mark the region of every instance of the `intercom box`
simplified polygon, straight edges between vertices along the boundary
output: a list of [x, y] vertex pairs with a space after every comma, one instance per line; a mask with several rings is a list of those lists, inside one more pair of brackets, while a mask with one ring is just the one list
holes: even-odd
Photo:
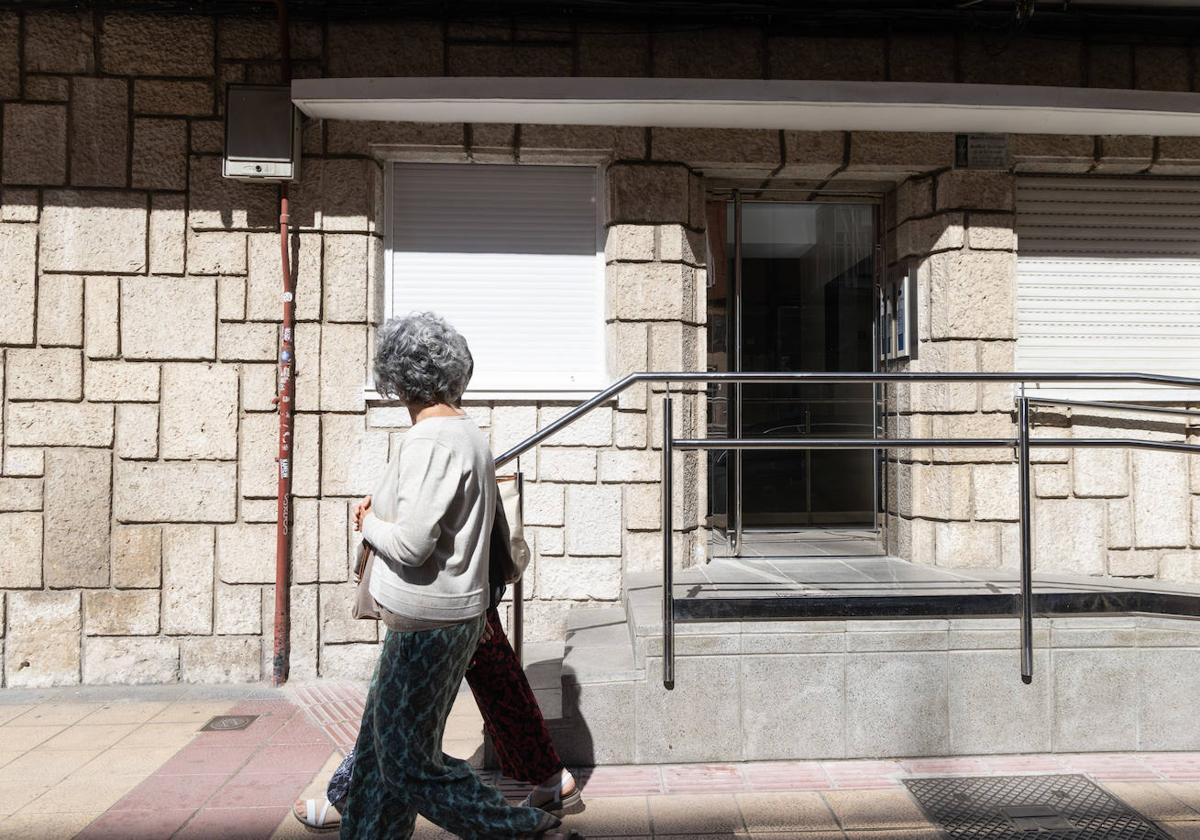
[[262, 181], [287, 181], [299, 178], [301, 138], [300, 114], [292, 103], [290, 86], [231, 84], [226, 89], [225, 149], [222, 173], [225, 178]]

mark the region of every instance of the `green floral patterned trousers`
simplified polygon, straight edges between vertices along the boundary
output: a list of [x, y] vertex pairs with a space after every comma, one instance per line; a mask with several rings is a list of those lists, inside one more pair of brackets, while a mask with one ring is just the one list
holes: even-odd
[[437, 630], [387, 633], [371, 685], [356, 746], [356, 760], [341, 828], [341, 840], [406, 840], [412, 836], [417, 814], [462, 838], [483, 840], [531, 837], [545, 814], [540, 810], [509, 805], [499, 791], [483, 783], [466, 762], [440, 752], [444, 728], [459, 687], [482, 632], [484, 617]]

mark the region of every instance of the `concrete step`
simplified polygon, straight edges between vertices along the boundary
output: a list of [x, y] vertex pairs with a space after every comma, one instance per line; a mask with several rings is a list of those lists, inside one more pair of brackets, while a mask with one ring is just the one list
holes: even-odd
[[594, 609], [575, 609], [569, 614], [565, 656], [563, 661], [562, 676], [564, 682], [579, 684], [631, 681], [641, 679], [642, 672], [636, 661], [625, 610], [619, 607]]
[[523, 655], [523, 663], [526, 676], [546, 720], [561, 718], [563, 714], [562, 693], [562, 675], [565, 650], [564, 642], [533, 642], [524, 644]]
[[625, 607], [576, 607], [568, 613], [565, 653], [562, 665], [563, 719], [548, 722], [559, 753], [568, 764], [581, 765], [629, 763], [632, 759], [637, 687], [644, 682], [644, 674], [635, 661]]

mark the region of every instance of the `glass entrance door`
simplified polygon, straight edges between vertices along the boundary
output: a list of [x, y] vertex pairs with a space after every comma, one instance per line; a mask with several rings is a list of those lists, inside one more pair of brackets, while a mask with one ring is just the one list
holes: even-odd
[[[733, 200], [709, 204], [710, 271], [715, 271], [708, 298], [710, 371], [873, 371], [876, 234], [874, 206], [865, 204], [797, 203]], [[710, 512], [715, 525], [737, 533], [739, 513], [742, 528], [774, 529], [876, 527], [876, 457], [871, 451], [817, 450], [786, 452], [709, 452]], [[855, 384], [755, 384], [709, 387], [709, 432], [711, 436], [774, 437], [872, 437], [877, 426], [874, 387]]]

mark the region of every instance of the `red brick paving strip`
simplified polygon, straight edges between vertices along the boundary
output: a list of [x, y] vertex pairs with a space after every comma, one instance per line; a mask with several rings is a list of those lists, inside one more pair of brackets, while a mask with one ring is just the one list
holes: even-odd
[[312, 722], [304, 710], [284, 700], [246, 701], [235, 706], [228, 715], [260, 715], [247, 729], [229, 732], [201, 732], [167, 762], [77, 836], [77, 840], [265, 840], [271, 837], [295, 800], [334, 751], [334, 744], [321, 728]]

